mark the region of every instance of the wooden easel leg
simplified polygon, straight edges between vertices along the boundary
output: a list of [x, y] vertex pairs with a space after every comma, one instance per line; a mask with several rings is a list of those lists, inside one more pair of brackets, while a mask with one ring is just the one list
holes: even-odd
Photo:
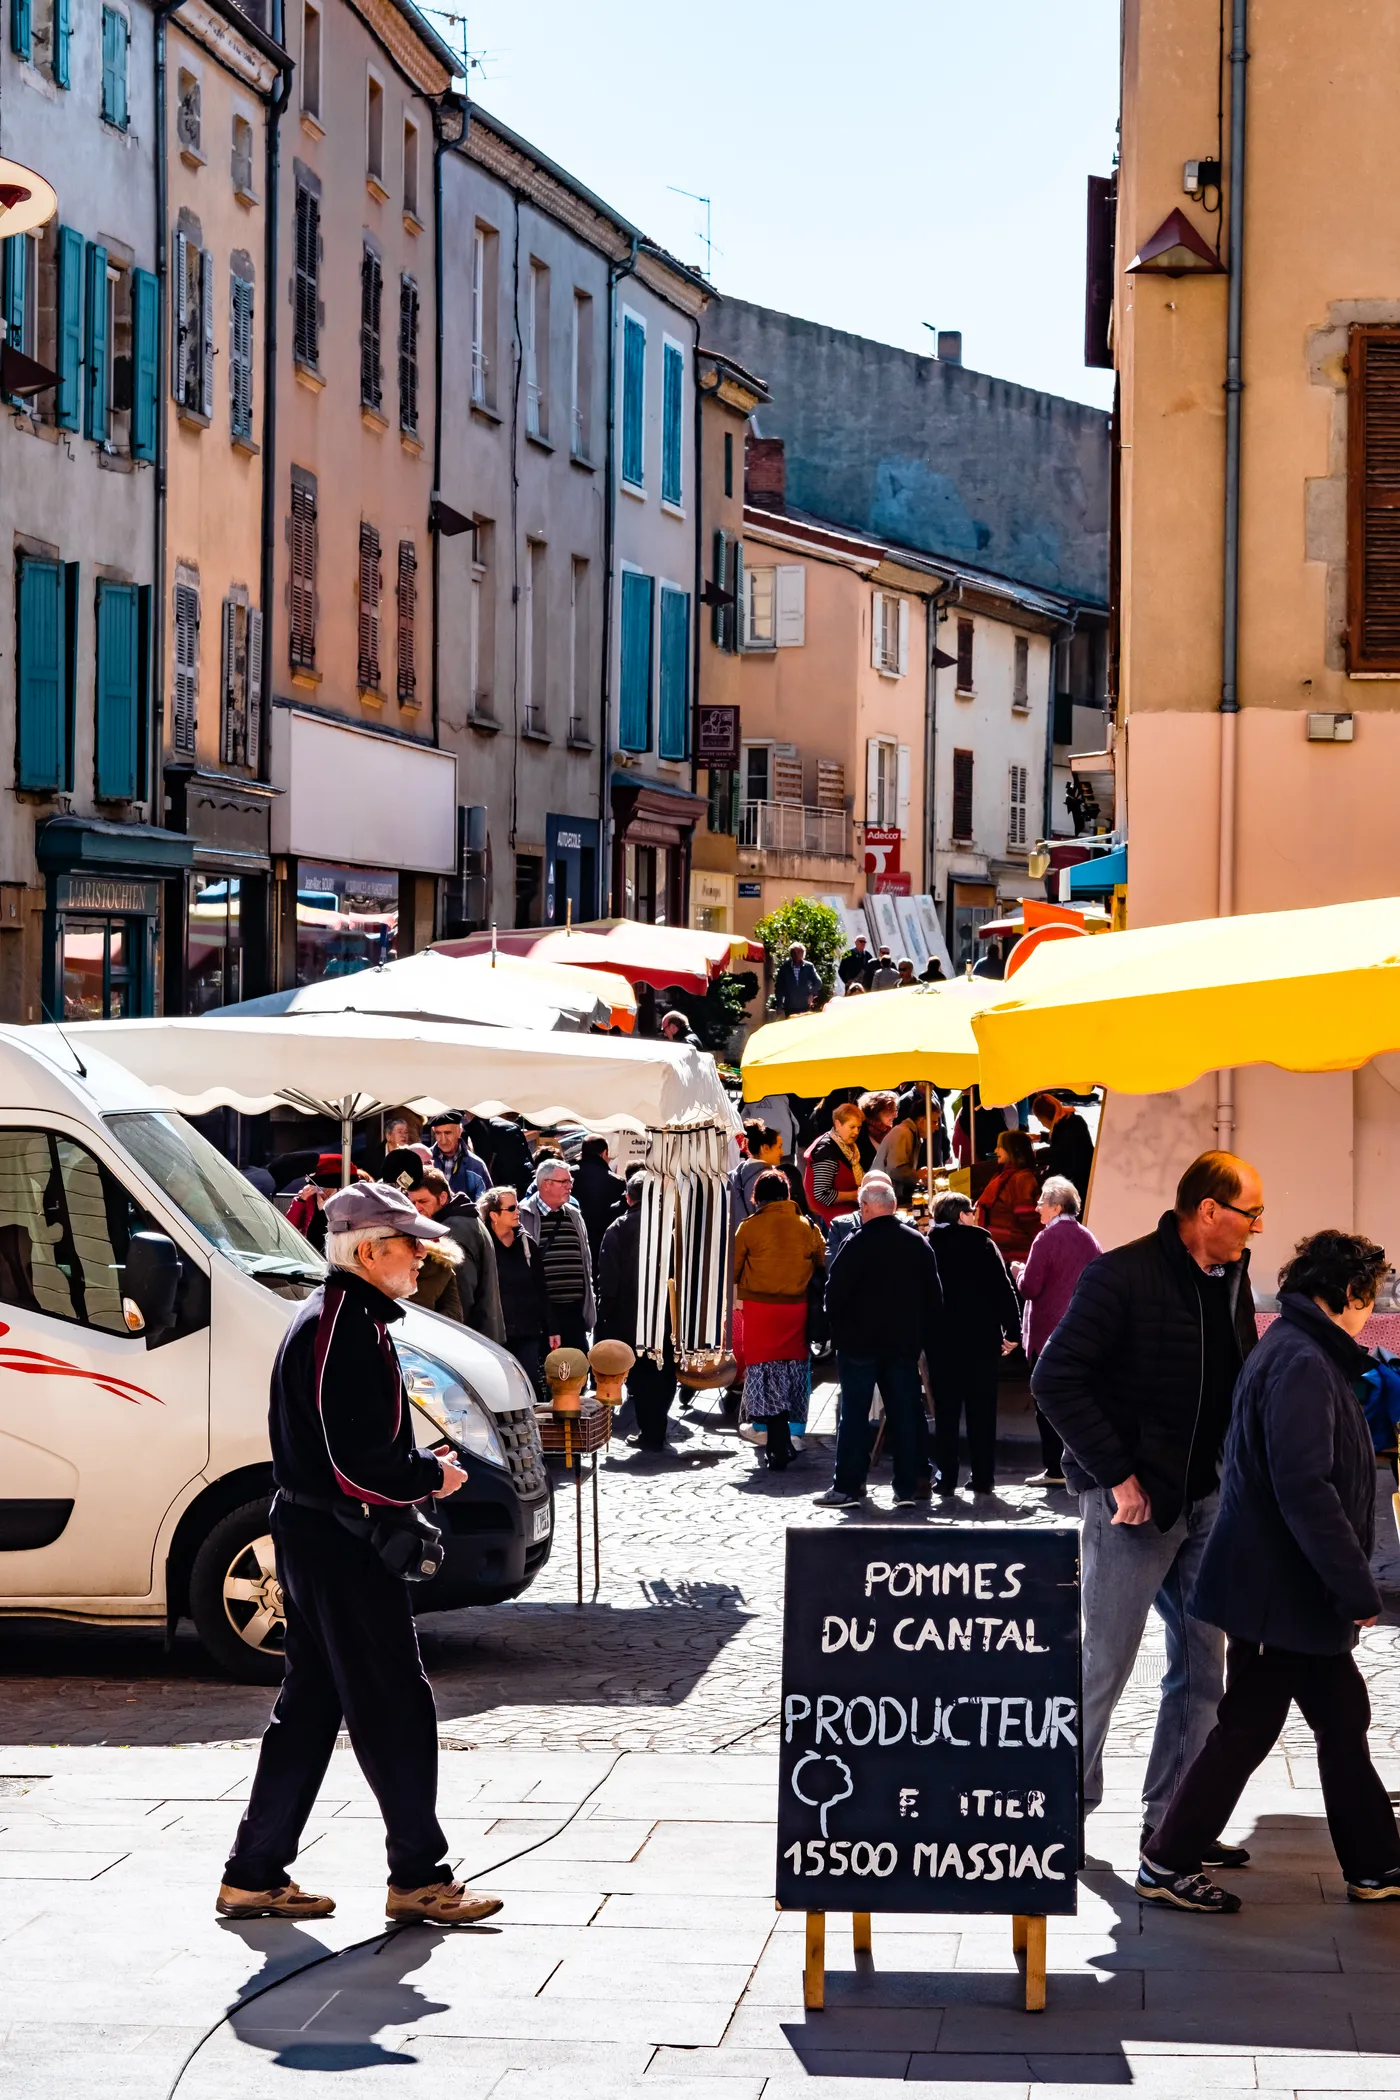
[[574, 1468], [576, 1495], [576, 1553], [577, 1575], [577, 1605], [581, 1607], [583, 1603], [583, 1545], [582, 1470], [581, 1462]]
[[1021, 1954], [1026, 1951], [1027, 1937], [1027, 1918], [1022, 1915], [1013, 1915], [1011, 1921], [1013, 1954]]
[[808, 2010], [820, 2010], [824, 2008], [824, 1979], [825, 1913], [809, 1911], [806, 1915], [806, 1943], [804, 1977], [804, 2007]]
[[1047, 1920], [1045, 1916], [1031, 1916], [1024, 1920], [1026, 1928], [1026, 1984], [1025, 2007], [1028, 2012], [1042, 2012], [1046, 2005], [1046, 1950]]
[[601, 1578], [600, 1565], [598, 1490], [598, 1453], [595, 1451], [593, 1459], [592, 1482], [594, 1563], [595, 1580], [593, 1593], [595, 1602], [599, 1594]]
[[872, 1950], [871, 1925], [871, 1913], [853, 1913], [852, 1921], [853, 1952], [857, 1954], [864, 1953], [869, 1954]]

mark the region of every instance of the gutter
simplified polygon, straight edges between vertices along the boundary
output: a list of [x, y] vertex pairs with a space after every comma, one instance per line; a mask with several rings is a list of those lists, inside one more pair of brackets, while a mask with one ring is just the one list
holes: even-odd
[[[1246, 152], [1248, 0], [1232, 0], [1232, 39], [1229, 55], [1231, 114], [1228, 162], [1228, 252], [1229, 264], [1225, 390], [1226, 405], [1221, 689], [1220, 702], [1218, 917], [1232, 916], [1235, 908], [1235, 859], [1239, 697], [1238, 684], [1240, 578], [1240, 539], [1243, 283]], [[1232, 1150], [1235, 1128], [1233, 1071], [1217, 1072], [1216, 1139], [1218, 1150]]]
[[168, 166], [166, 65], [166, 26], [168, 17], [180, 0], [156, 0], [154, 15], [154, 79], [156, 142], [155, 167], [155, 256], [158, 291], [158, 401], [156, 423], [154, 551], [149, 674], [151, 703], [147, 734], [149, 744], [148, 775], [151, 824], [164, 827], [165, 803], [163, 768], [165, 579], [167, 468], [167, 382], [169, 345], [165, 334], [170, 305], [168, 294]]
[[280, 182], [280, 121], [290, 99], [294, 67], [285, 51], [280, 59], [280, 82], [275, 96], [268, 104], [265, 150], [264, 295], [264, 343], [260, 597], [262, 613], [262, 636], [260, 748], [256, 759], [258, 779], [270, 781], [270, 733], [273, 681], [275, 568], [277, 353]]
[[630, 255], [625, 263], [610, 265], [608, 273], [608, 330], [605, 511], [604, 522], [604, 590], [602, 636], [601, 723], [599, 745], [599, 833], [600, 917], [613, 916], [613, 893], [610, 780], [611, 764], [612, 634], [614, 625], [616, 508], [616, 420], [617, 369], [616, 290], [620, 280], [635, 273], [641, 236], [632, 234]]

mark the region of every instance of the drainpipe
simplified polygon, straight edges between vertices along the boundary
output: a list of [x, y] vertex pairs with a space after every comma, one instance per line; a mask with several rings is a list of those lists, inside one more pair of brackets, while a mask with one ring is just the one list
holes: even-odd
[[277, 510], [276, 472], [279, 227], [280, 121], [291, 96], [293, 65], [289, 58], [283, 66], [277, 92], [268, 105], [265, 154], [264, 289], [263, 305], [264, 365], [262, 432], [262, 469], [260, 601], [263, 614], [261, 682], [263, 698], [257, 767], [259, 779], [270, 779], [270, 738], [274, 644], [273, 600], [275, 591], [274, 541]]
[[[1235, 908], [1235, 836], [1236, 832], [1240, 526], [1243, 266], [1248, 0], [1232, 0], [1232, 38], [1229, 56], [1231, 117], [1228, 162], [1228, 251], [1229, 267], [1225, 388], [1226, 408], [1221, 698], [1220, 705], [1218, 916], [1232, 916]], [[1232, 1150], [1235, 1128], [1233, 1071], [1217, 1072], [1216, 1139], [1218, 1149]]]
[[154, 76], [156, 137], [155, 172], [155, 244], [158, 293], [158, 387], [156, 428], [154, 555], [149, 669], [151, 705], [147, 734], [150, 743], [149, 776], [151, 821], [156, 827], [165, 828], [165, 802], [163, 768], [164, 646], [167, 467], [166, 412], [167, 344], [163, 330], [168, 310], [168, 180], [166, 42], [167, 17], [180, 0], [157, 0], [154, 27]]
[[615, 523], [616, 517], [616, 288], [621, 279], [636, 272], [639, 238], [633, 234], [627, 262], [608, 268], [608, 322], [604, 578], [599, 795], [599, 879], [604, 918], [613, 915], [613, 890], [610, 794], [611, 637], [613, 628]]

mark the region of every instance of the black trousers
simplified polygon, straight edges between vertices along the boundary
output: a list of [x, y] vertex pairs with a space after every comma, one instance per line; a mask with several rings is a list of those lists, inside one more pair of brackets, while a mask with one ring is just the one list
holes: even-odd
[[678, 1386], [674, 1357], [668, 1345], [660, 1365], [640, 1355], [627, 1376], [627, 1393], [633, 1404], [641, 1447], [650, 1450], [665, 1449], [668, 1412]]
[[553, 1330], [559, 1334], [561, 1347], [577, 1348], [586, 1354], [589, 1346], [588, 1333], [583, 1314], [583, 1304], [580, 1300], [576, 1305], [552, 1307], [552, 1317], [556, 1323]]
[[436, 1814], [438, 1739], [434, 1696], [421, 1664], [408, 1586], [386, 1571], [369, 1544], [351, 1536], [328, 1514], [274, 1504], [271, 1522], [286, 1615], [286, 1672], [262, 1743], [251, 1795], [223, 1876], [229, 1886], [258, 1891], [285, 1885], [344, 1719], [357, 1760], [377, 1800], [386, 1825], [389, 1881], [405, 1890], [451, 1880], [447, 1843]]
[[1000, 1350], [994, 1355], [941, 1356], [930, 1367], [934, 1395], [935, 1457], [942, 1490], [951, 1491], [958, 1483], [960, 1426], [965, 1412], [973, 1488], [991, 1490], [995, 1481], [995, 1453]]
[[547, 1405], [549, 1397], [543, 1374], [544, 1338], [538, 1334], [507, 1333], [504, 1346], [520, 1363], [530, 1379], [539, 1401]]
[[1232, 1814], [1249, 1778], [1278, 1740], [1294, 1700], [1314, 1734], [1328, 1829], [1344, 1875], [1349, 1879], [1377, 1876], [1400, 1865], [1400, 1838], [1387, 1792], [1370, 1759], [1367, 1738], [1371, 1710], [1366, 1685], [1351, 1653], [1320, 1656], [1230, 1640], [1227, 1646], [1227, 1682], [1214, 1729], [1187, 1772], [1150, 1843], [1149, 1856], [1156, 1863], [1183, 1872], [1198, 1870], [1203, 1849], [1213, 1842]]

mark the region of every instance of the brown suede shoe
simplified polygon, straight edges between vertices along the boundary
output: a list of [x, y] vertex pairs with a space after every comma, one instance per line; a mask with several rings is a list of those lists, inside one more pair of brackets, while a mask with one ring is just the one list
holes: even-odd
[[503, 1908], [501, 1900], [472, 1891], [459, 1882], [433, 1884], [409, 1892], [389, 1885], [386, 1901], [386, 1918], [391, 1925], [418, 1922], [449, 1926], [473, 1924], [492, 1916]]
[[317, 1918], [331, 1915], [335, 1909], [335, 1898], [305, 1893], [292, 1881], [279, 1888], [261, 1891], [248, 1891], [222, 1884], [216, 1901], [216, 1914], [229, 1918], [240, 1919], [268, 1917], [291, 1918]]

